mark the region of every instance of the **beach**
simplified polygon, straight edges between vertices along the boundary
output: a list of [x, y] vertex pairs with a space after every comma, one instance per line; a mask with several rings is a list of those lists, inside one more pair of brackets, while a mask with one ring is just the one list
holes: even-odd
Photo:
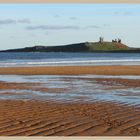
[[[49, 99], [44, 99], [45, 96], [39, 97], [40, 96], [31, 95], [32, 98], [26, 98], [24, 99], [20, 98], [11, 100], [7, 99], [0, 100], [0, 135], [3, 136], [140, 136], [140, 108], [139, 104], [124, 103], [111, 101], [101, 100], [103, 101], [97, 100], [91, 102], [85, 101], [85, 99], [80, 96], [81, 100], [75, 100], [71, 99], [70, 102], [64, 101], [66, 102], [57, 101]], [[118, 76], [123, 75], [132, 76], [140, 76], [140, 66], [56, 66], [45, 66], [43, 67], [14, 67], [0, 68], [0, 74], [3, 75], [43, 75], [66, 75], [82, 75], [86, 74], [99, 75], [107, 75]], [[15, 90], [17, 91], [22, 90], [28, 90], [48, 92], [51, 94], [61, 94], [67, 92], [68, 88], [57, 87], [52, 87], [50, 88], [45, 85], [44, 87], [39, 87], [40, 83], [39, 80], [37, 83], [19, 82], [6, 82], [0, 81], [0, 87], [1, 91], [8, 90], [4, 93], [0, 93], [8, 96], [12, 93], [8, 92], [11, 90], [16, 96], [24, 93], [16, 92], [12, 91]], [[106, 93], [111, 90], [120, 89], [118, 90], [129, 88], [136, 89], [140, 87], [140, 79], [114, 78], [91, 78], [73, 77], [64, 79], [72, 83], [72, 79], [81, 80], [91, 82], [96, 81], [96, 83], [105, 86]], [[131, 96], [129, 92], [127, 95], [120, 95], [123, 96]], [[139, 92], [137, 96], [139, 98]]]
[[69, 104], [50, 102], [26, 101], [10, 101], [0, 101], [0, 135], [5, 136], [63, 136], [113, 136], [111, 135], [118, 136], [134, 136], [140, 135], [139, 125], [140, 121], [139, 107], [129, 107], [122, 104], [117, 104], [102, 102], [97, 102], [93, 104], [87, 103], [73, 103]]
[[140, 75], [140, 66], [138, 65], [134, 66], [49, 66], [27, 67], [0, 67], [0, 73], [1, 75], [5, 74], [10, 75], [10, 74], [21, 75], [75, 75], [86, 74], [103, 75]]

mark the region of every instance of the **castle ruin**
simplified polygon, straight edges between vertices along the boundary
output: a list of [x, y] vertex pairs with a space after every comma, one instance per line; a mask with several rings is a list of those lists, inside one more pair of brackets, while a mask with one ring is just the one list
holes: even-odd
[[118, 38], [118, 40], [116, 39], [111, 41], [117, 43], [121, 43], [121, 39]]
[[[121, 43], [122, 42], [120, 38], [116, 39], [116, 37], [114, 41], [112, 38], [112, 42], [115, 43]], [[104, 38], [103, 37], [99, 37], [99, 43], [103, 43], [104, 42]]]

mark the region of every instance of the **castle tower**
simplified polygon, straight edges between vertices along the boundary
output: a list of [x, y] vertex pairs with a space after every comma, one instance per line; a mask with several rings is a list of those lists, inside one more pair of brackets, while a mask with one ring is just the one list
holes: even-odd
[[121, 43], [121, 39], [118, 38], [118, 43]]
[[103, 37], [100, 37], [99, 40], [100, 43], [104, 42], [103, 41]]
[[102, 38], [100, 36], [99, 40], [100, 44], [102, 42]]

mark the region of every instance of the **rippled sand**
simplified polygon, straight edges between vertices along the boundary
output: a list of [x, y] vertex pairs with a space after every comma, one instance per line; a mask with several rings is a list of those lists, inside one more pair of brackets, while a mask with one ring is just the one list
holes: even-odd
[[[37, 94], [33, 94], [32, 90], [38, 92], [46, 92], [53, 95], [55, 92], [55, 96], [61, 94], [62, 98], [64, 93], [65, 95], [70, 89], [66, 87], [65, 88], [57, 86], [57, 87], [42, 86], [38, 79], [36, 83], [32, 82], [24, 82], [20, 83], [16, 82], [0, 82], [1, 95], [10, 96], [15, 96], [9, 100], [5, 98], [0, 100], [0, 135], [3, 136], [113, 136], [140, 136], [140, 108], [139, 104], [135, 105], [130, 103], [125, 103], [109, 101], [93, 100], [93, 102], [83, 102], [86, 100], [83, 96], [79, 96], [80, 100], [73, 102], [73, 98], [70, 102], [63, 102], [52, 100], [48, 98], [44, 99], [45, 98], [44, 94], [42, 97]], [[84, 73], [92, 74], [121, 75], [140, 75], [139, 66], [110, 66], [108, 67], [103, 67], [55, 67], [15, 68], [0, 68], [0, 74], [22, 74], [26, 75], [47, 74], [63, 74], [67, 75], [74, 74], [86, 74]], [[110, 78], [75, 78], [76, 81], [83, 81], [91, 83], [96, 80], [96, 84], [99, 84], [106, 92], [117, 89], [119, 90], [128, 88], [136, 90], [135, 89], [140, 87], [140, 79], [132, 79]], [[65, 77], [63, 80], [72, 83], [73, 78], [69, 78]], [[127, 95], [120, 94], [119, 97]], [[129, 93], [128, 96], [134, 96]], [[26, 98], [20, 98], [21, 95]], [[22, 89], [22, 93], [18, 92]], [[59, 84], [58, 80], [56, 84]], [[74, 88], [74, 84], [71, 88]], [[7, 93], [3, 92], [7, 90]], [[137, 97], [140, 95], [137, 93]], [[16, 98], [17, 95], [19, 98]], [[30, 77], [33, 81], [32, 77]]]
[[5, 100], [7, 101], [0, 101], [0, 135], [3, 136], [93, 136], [112, 136], [110, 135], [119, 136], [130, 136], [135, 136], [140, 135], [140, 107], [131, 107], [121, 104], [117, 104], [104, 102], [86, 103], [61, 103], [49, 102], [27, 101], [11, 101]]

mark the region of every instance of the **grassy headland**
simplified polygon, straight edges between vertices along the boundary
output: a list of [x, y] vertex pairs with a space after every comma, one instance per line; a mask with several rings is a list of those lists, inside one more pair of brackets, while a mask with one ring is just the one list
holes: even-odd
[[105, 42], [89, 42], [73, 44], [57, 46], [40, 46], [28, 47], [16, 49], [6, 50], [0, 51], [1, 52], [125, 52], [140, 53], [140, 48], [133, 48], [129, 47], [126, 45], [121, 43], [115, 42], [109, 42], [103, 41]]

